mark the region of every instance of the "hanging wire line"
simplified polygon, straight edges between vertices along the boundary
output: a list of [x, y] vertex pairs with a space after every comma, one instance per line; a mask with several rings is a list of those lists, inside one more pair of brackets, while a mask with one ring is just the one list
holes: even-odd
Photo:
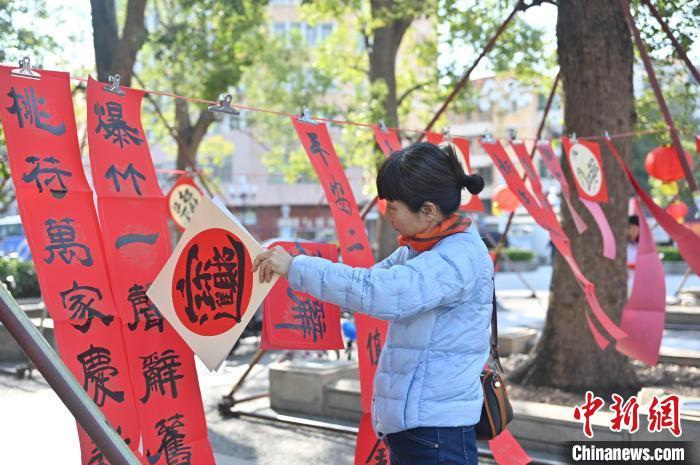
[[[134, 88], [148, 94], [157, 95], [196, 103], [213, 105], [219, 102], [200, 98], [184, 96], [169, 92]], [[633, 137], [637, 135], [651, 134], [668, 131], [669, 127], [659, 127], [612, 134], [609, 136], [614, 139], [618, 138]], [[276, 115], [278, 116], [293, 117], [298, 116], [297, 114], [278, 111], [239, 104], [231, 103], [231, 107], [243, 110]], [[319, 117], [313, 117], [314, 120], [326, 122], [341, 125], [363, 127], [373, 127], [375, 124]], [[427, 131], [407, 128], [390, 127], [386, 129], [404, 132], [427, 134]], [[577, 136], [578, 139], [595, 140], [603, 140], [605, 136], [597, 135], [591, 136]], [[87, 78], [70, 76], [70, 79], [81, 82], [88, 82]], [[470, 139], [476, 137], [473, 135], [470, 136], [457, 134], [452, 134], [453, 137], [458, 137]], [[537, 138], [518, 137], [520, 140], [531, 141], [537, 141]], [[500, 137], [492, 136], [495, 138], [508, 139], [508, 136]], [[560, 140], [558, 136], [549, 140]]]

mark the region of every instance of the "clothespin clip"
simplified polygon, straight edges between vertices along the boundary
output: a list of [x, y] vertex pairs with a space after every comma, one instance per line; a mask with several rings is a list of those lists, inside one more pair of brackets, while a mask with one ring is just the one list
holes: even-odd
[[489, 131], [486, 131], [482, 137], [482, 142], [489, 143], [494, 143], [496, 142]]
[[508, 132], [508, 136], [510, 141], [512, 142], [516, 140], [517, 136], [517, 132], [515, 129], [511, 128], [506, 132]]
[[572, 144], [576, 144], [577, 143], [577, 139], [576, 134], [575, 132], [571, 132], [569, 137], [570, 141]]
[[606, 131], [608, 130], [604, 131], [604, 138], [607, 140], [611, 140], [611, 138], [608, 131]]
[[21, 77], [33, 79], [41, 79], [41, 75], [31, 69], [30, 63], [30, 59], [28, 56], [24, 56], [23, 58], [19, 60], [19, 64], [20, 68], [13, 69], [11, 72], [11, 75]]
[[317, 124], [317, 121], [313, 120], [311, 117], [309, 108], [305, 106], [303, 106], [301, 112], [298, 117], [298, 120], [309, 124], [313, 124], [313, 125]]
[[385, 123], [384, 119], [380, 119], [379, 122], [379, 127], [381, 132], [385, 133], [389, 133], [389, 131]]
[[240, 115], [240, 112], [232, 107], [231, 108], [232, 98], [232, 94], [220, 94], [218, 102], [218, 105], [212, 105], [208, 107], [208, 110], [217, 113], [229, 115], [236, 116]]
[[450, 127], [448, 126], [447, 126], [443, 128], [442, 133], [444, 140], [451, 142], [452, 138], [450, 131]]
[[103, 89], [109, 92], [120, 96], [124, 96], [125, 92], [120, 88], [120, 76], [117, 72], [117, 74], [109, 76], [109, 85], [104, 85]]

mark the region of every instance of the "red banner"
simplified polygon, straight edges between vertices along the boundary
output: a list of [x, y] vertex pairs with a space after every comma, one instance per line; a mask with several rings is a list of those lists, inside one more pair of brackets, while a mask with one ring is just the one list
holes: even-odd
[[560, 184], [562, 195], [568, 207], [576, 227], [578, 233], [581, 234], [588, 228], [585, 223], [573, 206], [571, 202], [571, 194], [569, 185], [564, 175], [560, 164], [551, 146], [550, 142], [546, 141], [539, 141], [535, 144], [542, 159], [552, 175]]
[[[112, 426], [119, 432], [137, 456], [140, 440], [136, 401], [132, 386], [122, 332], [123, 322], [115, 307], [93, 202], [93, 194], [83, 173], [68, 73], [41, 70], [41, 79], [35, 80], [13, 76], [10, 67], [0, 67], [0, 116], [5, 134], [13, 179], [21, 218], [35, 265], [44, 301], [53, 320], [55, 333], [61, 357], [80, 384], [102, 410]], [[79, 427], [82, 463], [86, 465], [98, 462], [102, 455], [84, 431]]]
[[177, 228], [183, 231], [189, 223], [194, 212], [203, 194], [192, 178], [187, 174], [183, 174], [172, 187], [166, 197], [166, 199], [170, 216]]
[[[508, 186], [518, 197], [523, 205], [537, 223], [549, 232], [553, 244], [561, 254], [571, 269], [583, 290], [591, 312], [594, 318], [590, 318], [587, 311], [586, 318], [595, 340], [601, 349], [606, 349], [610, 339], [618, 340], [627, 336], [605, 313], [600, 306], [596, 296], [594, 284], [585, 278], [573, 256], [569, 239], [555, 218], [543, 209], [528, 190], [503, 147], [499, 141], [487, 142], [482, 140], [481, 145], [493, 160], [494, 164], [504, 178]], [[607, 335], [603, 335], [594, 322], [598, 323]]]
[[541, 209], [550, 217], [550, 221], [559, 224], [552, 206], [549, 202], [542, 189], [542, 185], [539, 177], [536, 171], [526, 147], [522, 141], [516, 141], [511, 141], [511, 145], [520, 163], [524, 170], [526, 177], [530, 182], [531, 190], [538, 202]]
[[184, 463], [214, 464], [213, 453], [209, 445], [202, 401], [192, 352], [146, 295], [147, 290], [172, 252], [165, 199], [159, 186], [141, 120], [142, 91], [122, 87], [125, 95], [118, 95], [105, 90], [103, 84], [90, 78], [87, 86], [88, 132], [91, 165], [105, 249], [110, 265], [109, 270], [112, 288], [122, 320], [131, 376], [138, 405], [138, 416], [142, 427], [143, 450], [151, 465], [171, 463], [175, 457]]
[[357, 443], [355, 451], [354, 465], [390, 465], [389, 456], [389, 450], [383, 439], [378, 439], [374, 433], [371, 420], [371, 414], [365, 413], [362, 418], [359, 426]]
[[[351, 188], [330, 138], [326, 125], [319, 122], [309, 122], [292, 116], [292, 122], [325, 191], [335, 223], [340, 244], [343, 263], [351, 266], [370, 267], [374, 264], [374, 259], [364, 226]], [[356, 314], [357, 337], [363, 412], [370, 413], [374, 377], [381, 349], [385, 342], [387, 323], [361, 314]]]
[[585, 199], [596, 202], [607, 202], [608, 198], [607, 187], [605, 179], [601, 154], [599, 145], [595, 142], [583, 140], [579, 140], [573, 141], [566, 137], [562, 137], [562, 141], [572, 175], [580, 196]]
[[676, 243], [679, 251], [689, 266], [696, 274], [700, 275], [700, 241], [700, 237], [685, 225], [680, 224], [662, 208], [658, 206], [648, 194], [641, 187], [613, 144], [611, 140], [606, 138], [607, 145], [613, 155], [621, 166], [637, 194], [658, 223], [669, 235]]
[[401, 143], [396, 130], [383, 128], [378, 125], [372, 125], [372, 127], [376, 141], [380, 148], [387, 157], [402, 148]]
[[[344, 348], [340, 324], [340, 308], [336, 305], [324, 302], [308, 294], [292, 290], [286, 278], [280, 278], [264, 301], [263, 329], [260, 349], [272, 350], [298, 349], [303, 350], [332, 350]], [[335, 245], [306, 242], [275, 242], [270, 247], [280, 246], [293, 256], [302, 255], [317, 256], [336, 262], [338, 261], [338, 250]]]

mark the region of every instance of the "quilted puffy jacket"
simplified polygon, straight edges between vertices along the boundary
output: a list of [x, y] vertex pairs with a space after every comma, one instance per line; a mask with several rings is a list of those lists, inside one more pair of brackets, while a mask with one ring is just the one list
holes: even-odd
[[479, 377], [488, 358], [493, 291], [493, 264], [485, 245], [473, 227], [466, 231], [448, 236], [427, 251], [419, 253], [407, 246], [401, 247], [390, 256], [370, 269], [355, 268], [316, 257], [298, 256], [293, 259], [288, 277], [291, 287], [350, 310], [360, 312], [389, 322], [386, 343], [381, 353], [375, 378], [372, 411], [373, 427], [378, 436], [418, 427], [470, 426], [479, 422], [483, 401]]

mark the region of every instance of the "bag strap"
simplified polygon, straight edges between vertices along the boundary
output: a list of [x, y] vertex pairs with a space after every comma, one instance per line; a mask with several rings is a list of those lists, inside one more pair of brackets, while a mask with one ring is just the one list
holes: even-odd
[[491, 346], [490, 351], [494, 372], [499, 373], [503, 373], [503, 369], [500, 362], [499, 356], [498, 341], [497, 318], [497, 308], [495, 288], [495, 278], [493, 281], [492, 317], [491, 320]]

